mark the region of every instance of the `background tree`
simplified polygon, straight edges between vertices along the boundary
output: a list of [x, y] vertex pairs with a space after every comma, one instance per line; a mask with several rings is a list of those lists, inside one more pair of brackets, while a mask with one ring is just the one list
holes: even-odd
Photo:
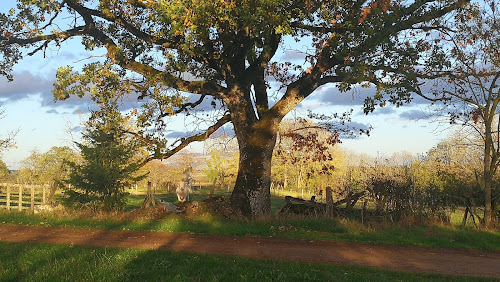
[[422, 162], [422, 166], [425, 170], [425, 174], [428, 178], [427, 182], [431, 182], [435, 185], [440, 187], [447, 197], [447, 205], [451, 208], [462, 207], [466, 207], [464, 219], [469, 212], [474, 216], [478, 215], [476, 207], [484, 205], [484, 194], [482, 177], [483, 143], [477, 136], [471, 135], [466, 130], [462, 129], [452, 134], [432, 148], [427, 154]]
[[26, 158], [22, 160], [21, 168], [18, 171], [18, 183], [33, 184], [40, 183], [40, 176], [43, 172], [40, 170], [41, 166], [39, 165], [42, 154], [36, 148], [31, 151], [30, 155]]
[[151, 182], [153, 187], [156, 189], [159, 188], [163, 188], [168, 190], [169, 193], [174, 186], [175, 181], [171, 178], [176, 178], [172, 172], [171, 167], [164, 163], [158, 160], [148, 162], [143, 168], [142, 166], [141, 171], [146, 173], [147, 177], [141, 182], [142, 186], [146, 187], [147, 182]]
[[339, 134], [333, 132], [320, 123], [316, 123], [309, 119], [299, 118], [282, 120], [273, 159], [273, 169], [274, 181], [281, 183], [285, 186], [293, 186], [299, 194], [304, 189], [309, 192], [317, 192], [327, 186], [332, 186], [333, 178], [340, 176], [341, 172], [343, 156], [341, 152], [335, 146], [339, 141]]
[[[464, 4], [467, 0], [451, 1], [387, 1], [329, 1], [237, 0], [111, 1], [44, 0], [36, 2], [19, 0], [17, 8], [0, 15], [0, 51], [4, 55], [0, 61], [0, 73], [10, 78], [13, 65], [23, 58], [24, 50], [29, 55], [43, 51], [73, 37], [80, 37], [87, 50], [106, 50], [106, 63], [118, 66], [123, 75], [121, 85], [129, 85], [139, 93], [144, 103], [139, 119], [143, 126], [155, 132], [145, 131], [141, 134], [152, 142], [152, 158], [166, 158], [194, 141], [204, 140], [224, 124], [231, 122], [237, 137], [240, 155], [238, 173], [231, 200], [234, 209], [246, 215], [256, 216], [270, 213], [271, 158], [281, 120], [302, 101], [323, 85], [334, 83], [343, 91], [358, 83], [372, 83], [387, 92], [378, 92], [375, 99], [367, 99], [368, 111], [374, 108], [375, 102], [384, 103], [383, 93], [391, 93], [389, 101], [398, 104], [410, 100], [409, 90], [415, 89], [414, 80], [405, 75], [418, 61], [420, 53], [428, 49], [425, 32], [440, 27], [439, 19]], [[174, 114], [193, 110], [207, 99], [217, 108], [222, 109], [214, 122], [206, 125], [204, 132], [182, 139], [172, 147], [160, 141], [166, 118]], [[304, 54], [304, 61], [298, 64], [288, 61], [282, 62], [276, 57], [280, 48], [288, 45], [289, 40], [308, 42], [300, 53]], [[63, 71], [58, 78], [77, 88], [88, 82], [70, 71]], [[55, 91], [56, 99], [64, 99], [73, 93]], [[181, 92], [193, 94], [191, 102], [180, 99]], [[283, 91], [273, 95], [270, 80]]]
[[70, 172], [69, 162], [76, 162], [79, 156], [70, 147], [65, 146], [63, 147], [53, 147], [48, 151], [44, 153], [41, 153], [36, 150], [32, 152], [30, 156], [23, 160], [23, 165], [24, 175], [29, 174], [29, 179], [25, 180], [32, 183], [45, 184], [50, 184], [50, 191], [46, 201], [51, 204], [54, 200], [54, 196], [57, 190], [64, 187], [64, 183], [67, 179]]
[[[19, 131], [20, 130], [14, 130], [16, 131], [9, 132], [4, 138], [0, 139], [0, 157], [4, 151], [10, 148], [15, 145], [14, 138], [15, 140], [15, 137]], [[0, 103], [0, 119], [4, 118], [5, 114], [5, 110], [2, 103]]]
[[492, 218], [492, 190], [493, 178], [500, 164], [500, 124], [497, 120], [500, 118], [498, 105], [500, 101], [500, 51], [498, 47], [500, 43], [500, 12], [497, 1], [486, 0], [484, 6], [473, 5], [459, 13], [450, 29], [457, 32], [443, 32], [442, 36], [447, 39], [447, 45], [441, 42], [439, 55], [447, 63], [438, 67], [432, 66], [426, 70], [429, 74], [429, 78], [438, 78], [434, 81], [435, 85], [435, 95], [445, 97], [454, 108], [450, 110], [452, 123], [461, 122], [470, 126], [481, 136], [483, 151], [483, 161], [482, 178], [485, 195], [484, 224], [488, 226]]
[[82, 163], [70, 162], [71, 170], [67, 183], [72, 185], [64, 190], [67, 204], [90, 204], [94, 207], [108, 211], [115, 210], [122, 210], [125, 205], [126, 188], [128, 188], [145, 177], [144, 173], [139, 175], [139, 170], [144, 164], [144, 156], [141, 152], [142, 143], [127, 133], [132, 129], [127, 128], [129, 117], [123, 117], [119, 110], [115, 93], [104, 92], [97, 100], [101, 108], [93, 112], [82, 135], [83, 143], [77, 143], [82, 157]]
[[206, 141], [205, 150], [208, 154], [205, 160], [207, 167], [205, 171], [208, 181], [212, 182], [212, 189], [210, 195], [213, 196], [216, 187], [223, 189], [234, 185], [237, 172], [238, 160], [238, 147], [233, 137], [225, 134], [221, 134]]
[[0, 159], [0, 181], [4, 181], [9, 179], [10, 177], [9, 169], [8, 168], [4, 161]]
[[[188, 167], [191, 167], [191, 172], [189, 177], [192, 178], [193, 175], [196, 174], [199, 169], [199, 165], [203, 162], [203, 158], [196, 153], [192, 151], [187, 148], [185, 148], [166, 160], [165, 159], [165, 164], [168, 168], [168, 175], [165, 176], [165, 180], [172, 182], [173, 185], [177, 186], [179, 182], [184, 181], [187, 176], [185, 173], [188, 169]], [[195, 179], [191, 179], [192, 181]]]

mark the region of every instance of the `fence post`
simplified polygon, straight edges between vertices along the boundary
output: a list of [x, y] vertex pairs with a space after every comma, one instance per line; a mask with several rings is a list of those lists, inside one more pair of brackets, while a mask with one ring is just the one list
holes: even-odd
[[326, 189], [326, 209], [327, 217], [332, 218], [333, 216], [333, 211], [334, 209], [333, 205], [332, 190], [330, 186], [327, 186]]
[[21, 211], [22, 211], [22, 203], [23, 193], [23, 189], [22, 185], [19, 185], [18, 200], [18, 210]]
[[46, 187], [44, 184], [42, 187], [43, 191], [42, 194], [43, 192], [42, 199], [42, 204], [44, 204], [45, 206], [46, 202]]
[[31, 204], [30, 209], [31, 207], [31, 212], [34, 212], [34, 199], [35, 197], [34, 192], [35, 190], [34, 185], [31, 185]]
[[10, 211], [10, 185], [7, 185], [7, 195], [6, 202], [7, 210]]

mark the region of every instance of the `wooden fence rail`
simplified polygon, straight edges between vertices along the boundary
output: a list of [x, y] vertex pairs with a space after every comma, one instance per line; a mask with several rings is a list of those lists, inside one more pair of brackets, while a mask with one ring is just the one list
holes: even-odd
[[33, 213], [36, 205], [41, 205], [46, 204], [47, 198], [46, 199], [47, 191], [47, 185], [32, 185], [10, 184], [0, 184], [0, 208], [4, 208], [9, 211], [14, 208], [17, 203], [17, 209], [20, 211], [24, 209], [30, 209]]

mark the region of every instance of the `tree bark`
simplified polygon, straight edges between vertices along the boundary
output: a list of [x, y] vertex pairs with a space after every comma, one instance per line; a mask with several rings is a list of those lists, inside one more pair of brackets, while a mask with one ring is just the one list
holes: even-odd
[[492, 211], [491, 213], [492, 208], [491, 204], [492, 200], [492, 182], [493, 180], [491, 168], [492, 168], [492, 159], [491, 155], [492, 147], [492, 137], [491, 126], [488, 125], [488, 123], [485, 123], [485, 140], [484, 159], [483, 163], [484, 167], [484, 185], [485, 199], [484, 222], [484, 226], [489, 227], [491, 223]]
[[217, 180], [217, 177], [215, 177], [213, 181], [212, 186], [210, 192], [209, 198], [212, 198], [214, 195], [215, 188]]
[[[231, 202], [233, 210], [246, 216], [257, 217], [270, 214], [271, 210], [270, 199], [271, 169], [271, 165], [272, 155], [276, 139], [276, 134], [264, 138], [262, 132], [252, 132], [250, 140], [242, 138], [238, 138], [240, 153], [239, 167], [235, 185], [231, 198]], [[258, 141], [263, 146], [257, 146], [254, 141]]]
[[55, 192], [57, 191], [58, 185], [55, 180], [53, 181], [52, 181], [50, 185], [50, 189], [49, 194], [46, 201], [47, 204], [52, 204], [54, 201]]
[[[231, 93], [224, 97], [224, 102], [229, 109], [239, 148], [239, 165], [235, 185], [230, 200], [233, 211], [247, 217], [257, 217], [270, 214], [271, 210], [270, 200], [271, 168], [272, 156], [276, 141], [280, 121], [282, 117], [268, 110], [266, 90], [254, 89], [256, 100], [252, 100], [251, 95], [251, 83], [240, 85], [236, 83], [230, 87]], [[251, 74], [246, 74], [247, 77], [251, 77]], [[253, 81], [251, 78], [247, 81]]]

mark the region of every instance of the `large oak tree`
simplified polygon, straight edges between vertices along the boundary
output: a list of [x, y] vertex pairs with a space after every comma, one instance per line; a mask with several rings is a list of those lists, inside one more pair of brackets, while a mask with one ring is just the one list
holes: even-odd
[[[450, 12], [465, 4], [466, 0], [452, 1], [419, 0], [415, 1], [391, 0], [322, 1], [314, 0], [95, 0], [18, 0], [17, 8], [0, 15], [0, 52], [4, 53], [0, 61], [0, 72], [10, 78], [13, 66], [24, 57], [40, 52], [74, 37], [80, 37], [83, 45], [90, 50], [106, 50], [104, 65], [111, 64], [119, 71], [123, 71], [122, 85], [130, 85], [147, 102], [138, 118], [149, 130], [156, 129], [155, 133], [144, 131], [142, 137], [154, 141], [164, 129], [166, 117], [182, 112], [194, 110], [206, 100], [222, 103], [224, 111], [204, 132], [181, 139], [174, 147], [155, 141], [157, 146], [152, 151], [152, 158], [166, 158], [191, 142], [203, 140], [226, 123], [232, 123], [239, 145], [239, 169], [231, 200], [233, 207], [242, 214], [256, 216], [270, 213], [271, 159], [280, 122], [289, 112], [321, 86], [335, 83], [343, 92], [358, 83], [370, 83], [378, 86], [378, 91], [374, 98], [365, 100], [368, 112], [377, 104], [385, 104], [384, 92], [388, 101], [398, 104], [410, 100], [409, 92], [415, 89], [412, 67], [421, 63], [420, 54], [429, 51], [426, 39], [430, 31], [441, 27], [440, 20]], [[302, 46], [303, 62], [296, 64], [291, 61], [279, 61], [279, 53], [287, 46]], [[179, 93], [190, 93], [200, 99], [183, 102]], [[55, 91], [56, 98], [64, 100], [72, 91]], [[71, 72], [66, 69], [64, 76], [71, 77]], [[75, 81], [73, 87], [78, 87], [80, 82]]]

